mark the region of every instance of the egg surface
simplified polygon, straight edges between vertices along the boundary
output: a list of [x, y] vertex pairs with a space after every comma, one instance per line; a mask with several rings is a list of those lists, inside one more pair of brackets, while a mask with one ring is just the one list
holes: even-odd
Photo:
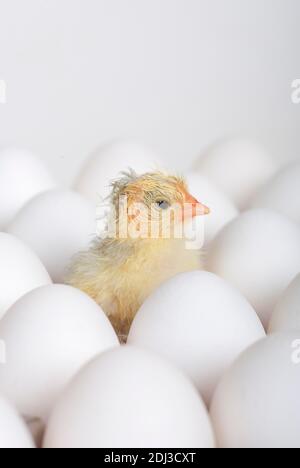
[[181, 274], [161, 286], [148, 298], [139, 311], [134, 321], [129, 334], [128, 343], [137, 346], [149, 349], [167, 358], [181, 369], [193, 380], [206, 402], [209, 403], [216, 384], [224, 372], [244, 349], [265, 335], [263, 328], [255, 312], [242, 295], [223, 280], [210, 273], [201, 271]]
[[268, 181], [275, 173], [276, 167], [272, 159], [263, 147], [254, 141], [241, 138], [234, 138], [222, 141], [212, 146], [205, 152], [200, 157], [195, 165], [195, 169], [215, 183], [233, 202], [239, 209], [245, 209], [252, 198], [260, 187]]
[[208, 254], [207, 263], [208, 269], [222, 277], [239, 289], [253, 306], [263, 323], [267, 327], [272, 313], [277, 302], [289, 284], [300, 271], [300, 230], [298, 226], [287, 218], [275, 212], [266, 210], [252, 210], [242, 214], [223, 229], [211, 244]]
[[278, 334], [272, 335], [255, 344], [241, 355], [224, 376], [216, 390], [211, 407], [211, 414], [219, 448], [300, 448], [300, 409], [299, 400], [300, 378], [300, 347], [299, 332], [290, 334]]
[[28, 449], [35, 448], [32, 438], [25, 424], [14, 408], [2, 397], [0, 397], [0, 449]]
[[39, 287], [51, 283], [50, 277], [44, 266], [36, 255], [28, 246], [12, 235], [5, 233], [0, 233], [0, 282], [1, 286], [0, 291], [0, 319], [2, 318], [10, 306], [26, 293]]
[[30, 152], [26, 150], [10, 148], [0, 150], [0, 229], [4, 229], [10, 222], [24, 205], [28, 201], [36, 195], [44, 191], [49, 190], [55, 187], [55, 182], [40, 160]]
[[29, 421], [39, 418], [45, 420], [57, 398], [70, 380], [84, 364], [98, 354], [118, 345], [117, 337], [105, 314], [95, 302], [79, 290], [63, 285], [50, 285], [35, 290], [24, 296], [12, 306], [0, 323], [0, 338], [5, 344], [8, 358], [5, 366], [0, 366], [0, 391], [12, 401], [24, 417]]
[[275, 210], [287, 216], [295, 222], [300, 224], [300, 162], [294, 162], [286, 167], [275, 176], [257, 195], [250, 205], [254, 208], [263, 208]]
[[298, 331], [300, 334], [300, 275], [298, 275], [286, 290], [276, 306], [274, 311], [272, 315], [269, 327], [269, 333], [292, 331]]
[[11, 233], [25, 242], [33, 249], [42, 261], [51, 276], [53, 281], [62, 283], [66, 275], [66, 271], [73, 255], [87, 248], [96, 231], [96, 207], [78, 193], [71, 191], [56, 190], [43, 193], [34, 198], [21, 209], [16, 217], [8, 227], [7, 232]]
[[129, 346], [124, 346], [100, 356], [87, 365], [75, 378], [62, 395], [51, 416], [46, 432], [44, 444], [44, 448], [158, 448], [185, 448], [189, 447], [202, 448], [214, 448], [214, 438], [206, 408], [193, 385], [176, 368], [152, 354]]
[[75, 189], [88, 198], [94, 203], [98, 203], [102, 199], [110, 195], [111, 189], [110, 185], [112, 181], [119, 177], [121, 172], [132, 168], [138, 174], [142, 174], [157, 169], [160, 164], [157, 155], [148, 148], [134, 141], [128, 140], [121, 140], [104, 145], [90, 155], [75, 184]]

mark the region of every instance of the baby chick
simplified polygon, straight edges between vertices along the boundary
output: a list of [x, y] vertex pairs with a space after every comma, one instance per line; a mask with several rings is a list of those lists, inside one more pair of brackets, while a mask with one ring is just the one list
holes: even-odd
[[96, 238], [89, 251], [78, 254], [71, 265], [67, 279], [67, 283], [85, 292], [99, 304], [108, 316], [122, 341], [126, 340], [132, 321], [143, 302], [161, 283], [180, 273], [201, 269], [202, 264], [199, 250], [188, 249], [182, 230], [178, 229], [198, 215], [208, 214], [210, 210], [190, 195], [183, 179], [161, 173], [148, 173], [140, 176], [131, 171], [112, 184], [112, 192], [110, 200], [116, 220], [114, 234], [104, 239]]

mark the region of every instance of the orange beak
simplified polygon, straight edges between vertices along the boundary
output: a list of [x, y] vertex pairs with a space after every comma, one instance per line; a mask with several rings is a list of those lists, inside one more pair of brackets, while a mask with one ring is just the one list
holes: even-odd
[[198, 200], [188, 193], [186, 195], [185, 204], [190, 205], [191, 209], [192, 218], [199, 216], [207, 215], [210, 213], [210, 209], [206, 206], [198, 201]]

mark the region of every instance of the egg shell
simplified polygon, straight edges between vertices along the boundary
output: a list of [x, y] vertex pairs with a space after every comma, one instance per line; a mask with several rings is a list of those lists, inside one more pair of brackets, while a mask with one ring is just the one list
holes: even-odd
[[290, 285], [280, 299], [274, 310], [269, 326], [269, 333], [281, 332], [294, 331], [298, 331], [300, 335], [300, 275], [298, 275]]
[[281, 213], [287, 216], [295, 222], [300, 223], [300, 161], [291, 164], [286, 167], [275, 176], [254, 198], [251, 204], [252, 208], [263, 208], [276, 210]]
[[36, 253], [46, 267], [54, 282], [62, 282], [66, 275], [66, 271], [73, 255], [82, 250], [87, 249], [90, 242], [96, 231], [96, 207], [78, 193], [71, 191], [56, 190], [43, 193], [34, 198], [20, 210], [13, 222], [8, 226], [7, 231], [27, 243]]
[[233, 138], [220, 141], [213, 145], [199, 157], [194, 167], [203, 175], [207, 177], [217, 185], [233, 202], [239, 209], [244, 209], [248, 204], [255, 194], [274, 174], [276, 170], [276, 165], [270, 156], [262, 146], [256, 142], [245, 138]]
[[55, 187], [55, 182], [49, 173], [46, 168], [38, 158], [30, 152], [26, 150], [11, 148], [0, 150], [0, 229], [4, 229], [12, 220], [25, 203], [39, 193], [51, 189]]
[[0, 396], [0, 449], [28, 449], [35, 448], [34, 443], [30, 434], [25, 424], [17, 412], [7, 400]]
[[35, 290], [21, 298], [8, 312], [0, 323], [0, 339], [5, 343], [7, 358], [6, 366], [0, 366], [0, 391], [10, 399], [27, 420], [38, 418], [45, 420], [57, 398], [66, 385], [85, 363], [98, 354], [118, 345], [117, 337], [105, 314], [95, 302], [79, 290], [63, 285], [50, 285]]
[[10, 306], [26, 293], [44, 285], [51, 284], [50, 276], [41, 262], [34, 252], [26, 245], [14, 236], [6, 233], [0, 233], [0, 282], [1, 286], [0, 295], [0, 319], [2, 318]]
[[293, 279], [300, 271], [300, 230], [298, 226], [285, 217], [275, 212], [264, 210], [249, 210], [233, 221], [222, 230], [212, 243], [208, 252], [207, 263], [208, 269], [230, 282], [242, 292], [255, 309], [266, 328], [267, 327], [272, 313], [277, 302], [284, 291]]
[[204, 236], [204, 245], [208, 245], [210, 241], [214, 238], [223, 227], [239, 215], [238, 210], [225, 194], [206, 178], [195, 172], [191, 172], [184, 175], [187, 182], [190, 193], [199, 201], [210, 208], [210, 214], [207, 216], [197, 218], [197, 222], [200, 223], [200, 228], [203, 228]]
[[44, 444], [44, 448], [162, 448], [166, 447], [173, 448], [214, 448], [214, 439], [209, 418], [204, 405], [194, 386], [175, 368], [152, 354], [129, 346], [125, 346], [104, 354], [90, 363], [75, 377], [62, 396], [52, 414], [47, 428]]
[[137, 142], [129, 140], [121, 140], [104, 145], [91, 154], [87, 160], [75, 184], [75, 189], [88, 198], [94, 203], [98, 203], [102, 199], [106, 198], [110, 194], [111, 188], [111, 182], [120, 176], [121, 172], [133, 169], [136, 173], [141, 174], [151, 171], [156, 170], [161, 164], [157, 155], [152, 150]]
[[128, 344], [147, 348], [167, 358], [185, 372], [193, 380], [206, 402], [209, 403], [216, 384], [224, 372], [244, 349], [265, 335], [263, 328], [255, 312], [241, 294], [221, 279], [210, 273], [197, 271], [179, 275], [161, 286], [148, 298], [139, 311], [131, 328], [128, 339]]
[[300, 378], [300, 346], [299, 333], [279, 334], [272, 335], [257, 343], [243, 353], [224, 376], [219, 385], [214, 396], [211, 408], [211, 415], [218, 442], [219, 448], [300, 448], [300, 409], [299, 400]]

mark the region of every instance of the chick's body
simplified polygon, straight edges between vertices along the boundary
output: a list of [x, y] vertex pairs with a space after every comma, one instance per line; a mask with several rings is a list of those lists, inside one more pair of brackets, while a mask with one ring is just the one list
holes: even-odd
[[[97, 302], [108, 316], [122, 341], [126, 339], [132, 321], [140, 307], [148, 296], [162, 283], [180, 273], [202, 269], [201, 251], [187, 248], [185, 238], [164, 237], [150, 238], [121, 238], [117, 234], [116, 238], [96, 239], [93, 243], [89, 251], [78, 254], [74, 261], [67, 279], [67, 283], [85, 292]], [[164, 209], [169, 208], [175, 203], [184, 203], [191, 200], [183, 181], [158, 174], [150, 174], [140, 177], [130, 173], [114, 185], [111, 200], [115, 207], [121, 196], [127, 195], [129, 207], [134, 202], [150, 204], [154, 203], [157, 209], [164, 204]], [[192, 198], [193, 203], [205, 209], [202, 205]]]
[[108, 316], [122, 340], [126, 338], [132, 321], [137, 311], [148, 296], [163, 282], [179, 273], [194, 270], [201, 269], [200, 251], [186, 250], [184, 242], [180, 240], [143, 240], [130, 244], [123, 241], [116, 242], [106, 240], [99, 243], [96, 242], [89, 252], [79, 255], [73, 269], [73, 273], [69, 279], [69, 283], [90, 295], [102, 308]]

